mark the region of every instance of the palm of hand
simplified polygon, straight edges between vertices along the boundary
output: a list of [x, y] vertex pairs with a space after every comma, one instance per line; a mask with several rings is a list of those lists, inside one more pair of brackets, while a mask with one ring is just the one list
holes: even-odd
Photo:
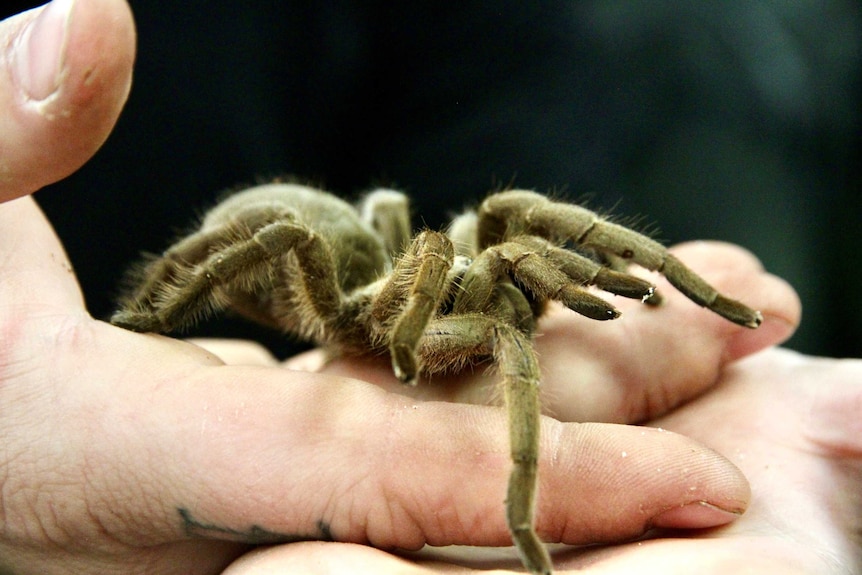
[[855, 573], [862, 564], [862, 553], [850, 534], [858, 533], [862, 506], [857, 494], [862, 481], [862, 437], [852, 423], [862, 399], [862, 386], [858, 385], [861, 363], [812, 360], [781, 350], [771, 350], [731, 366], [717, 387], [705, 396], [651, 424], [691, 436], [729, 457], [746, 475], [752, 485], [752, 502], [746, 514], [732, 524], [702, 533], [663, 533], [661, 538], [562, 557], [559, 565], [573, 568], [591, 566], [584, 573], [689, 573], [695, 564], [699, 573], [725, 573], [749, 571], [761, 573]]

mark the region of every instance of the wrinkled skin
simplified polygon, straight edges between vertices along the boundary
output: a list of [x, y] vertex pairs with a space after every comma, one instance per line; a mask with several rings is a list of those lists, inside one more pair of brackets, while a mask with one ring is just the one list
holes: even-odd
[[[509, 466], [504, 417], [484, 377], [466, 375], [419, 386], [410, 398], [379, 362], [335, 361], [322, 366], [312, 353], [280, 366], [256, 345], [244, 342], [188, 342], [120, 330], [90, 317], [63, 249], [29, 194], [71, 172], [88, 159], [109, 134], [129, 90], [134, 50], [134, 27], [126, 4], [118, 0], [78, 0], [68, 21], [62, 73], [38, 51], [8, 55], [38, 10], [1, 23], [0, 99], [0, 285], [0, 572], [108, 574], [394, 573], [463, 572], [474, 558], [458, 555], [401, 557], [370, 547], [417, 549], [424, 544], [498, 546], [508, 544], [501, 499]], [[770, 347], [790, 336], [801, 313], [796, 293], [737, 247], [707, 243], [682, 246], [674, 252], [723, 291], [739, 295], [764, 312], [765, 322], [756, 332], [734, 327], [667, 290], [668, 305], [658, 310], [619, 301], [625, 317], [601, 327], [563, 312], [553, 313], [543, 322], [538, 343], [545, 379], [543, 436], [538, 529], [544, 538], [571, 544], [632, 538], [653, 526], [680, 528], [652, 541], [556, 553], [556, 568], [611, 573], [725, 572], [745, 565], [761, 573], [851, 573], [859, 568], [860, 425], [862, 368], [857, 361], [815, 360]], [[291, 543], [249, 551], [256, 541], [329, 536], [343, 543]], [[30, 75], [49, 67], [47, 79], [25, 82], [11, 62], [26, 57]], [[619, 424], [645, 422], [679, 434]], [[518, 563], [502, 561], [498, 573]]]

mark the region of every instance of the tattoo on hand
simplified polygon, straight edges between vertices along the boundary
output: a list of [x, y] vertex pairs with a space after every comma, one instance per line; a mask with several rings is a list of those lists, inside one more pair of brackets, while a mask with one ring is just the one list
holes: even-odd
[[329, 524], [321, 520], [317, 524], [317, 533], [303, 534], [290, 534], [280, 533], [268, 530], [258, 525], [252, 525], [246, 529], [233, 529], [218, 525], [205, 523], [193, 517], [191, 512], [185, 508], [178, 508], [177, 510], [181, 518], [184, 530], [190, 537], [213, 538], [257, 545], [283, 543], [291, 543], [303, 541], [334, 541]]

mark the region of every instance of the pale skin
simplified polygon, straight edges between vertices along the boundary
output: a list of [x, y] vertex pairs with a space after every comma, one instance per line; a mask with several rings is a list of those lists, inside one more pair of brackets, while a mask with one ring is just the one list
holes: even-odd
[[[464, 378], [411, 388], [421, 397], [404, 396], [388, 365], [340, 362], [319, 373], [286, 371], [252, 344], [208, 341], [210, 349], [168, 338], [128, 333], [91, 318], [57, 239], [31, 199], [23, 198], [0, 205], [0, 445], [0, 573], [143, 573], [314, 573], [326, 568], [349, 573], [459, 572], [453, 561], [406, 560], [368, 546], [345, 543], [292, 543], [241, 557], [252, 540], [323, 537], [390, 548], [433, 544], [506, 545], [508, 535], [500, 504], [508, 470], [505, 418], [499, 407], [486, 407], [488, 389], [479, 378]], [[695, 558], [700, 572], [720, 572], [730, 560], [789, 573], [851, 573], [858, 564], [858, 532], [860, 473], [859, 417], [862, 367], [852, 361], [815, 360], [773, 349], [731, 365], [788, 337], [799, 319], [799, 302], [786, 284], [764, 272], [750, 255], [729, 246], [698, 244], [674, 252], [724, 292], [742, 293], [764, 313], [764, 324], [755, 332], [731, 325], [666, 290], [665, 321], [654, 321], [656, 311], [619, 303], [624, 316], [597, 336], [593, 323], [577, 322], [562, 312], [546, 319], [538, 345], [545, 377], [544, 418], [541, 458], [555, 463], [543, 468], [537, 529], [547, 541], [579, 542], [628, 536], [657, 521], [668, 526], [710, 527], [727, 523], [726, 509], [753, 496], [748, 514], [706, 538], [670, 539], [597, 551], [590, 569], [605, 573], [626, 572], [673, 573], [685, 558]], [[44, 105], [29, 104], [5, 57], [0, 59], [1, 199], [22, 197], [78, 168], [105, 139], [118, 115], [130, 82], [135, 32], [126, 4], [113, 0], [80, 0], [74, 6], [63, 76]], [[658, 514], [687, 502], [693, 482], [713, 507], [656, 521]], [[664, 415], [656, 424], [684, 435], [609, 424], [577, 425], [565, 421], [639, 422]], [[4, 51], [32, 13], [0, 26]], [[559, 572], [582, 565], [591, 556], [555, 555]], [[613, 516], [612, 510], [647, 503], [646, 514]], [[573, 485], [571, 468], [586, 460], [595, 465]], [[747, 473], [751, 487], [735, 467], [696, 440], [716, 449]], [[679, 470], [678, 481], [655, 475], [655, 468]], [[622, 450], [637, 456], [639, 465], [619, 465]], [[291, 366], [315, 366], [306, 356]], [[788, 473], [800, 480], [786, 487]], [[834, 564], [819, 559], [831, 551]], [[449, 403], [460, 398], [475, 405]]]

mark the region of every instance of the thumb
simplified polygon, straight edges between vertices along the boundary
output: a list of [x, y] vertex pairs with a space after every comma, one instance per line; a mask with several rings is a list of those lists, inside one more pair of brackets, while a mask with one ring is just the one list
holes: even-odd
[[135, 49], [135, 31], [130, 9], [123, 0], [55, 0], [43, 6], [17, 15], [0, 22], [0, 44], [5, 52], [0, 61], [0, 202], [33, 192], [70, 174], [91, 157], [105, 140], [113, 127], [129, 92]]

